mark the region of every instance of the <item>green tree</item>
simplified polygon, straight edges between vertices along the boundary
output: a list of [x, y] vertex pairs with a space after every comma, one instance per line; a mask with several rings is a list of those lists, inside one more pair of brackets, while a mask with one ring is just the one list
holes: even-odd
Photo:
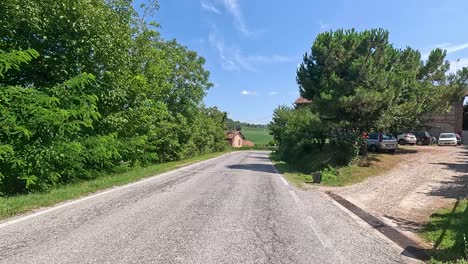
[[303, 62], [297, 72], [297, 81], [299, 85], [301, 95], [313, 101], [314, 109], [322, 119], [328, 120], [340, 125], [340, 127], [347, 130], [360, 131], [401, 129], [415, 124], [423, 113], [445, 110], [454, 96], [459, 96], [460, 90], [447, 80], [447, 71], [450, 65], [445, 59], [446, 52], [439, 49], [432, 51], [427, 61], [423, 63], [419, 52], [408, 47], [404, 49], [395, 49], [388, 39], [389, 33], [382, 29], [375, 29], [358, 32], [353, 29], [332, 31], [319, 34], [312, 47], [311, 53], [304, 56]]
[[0, 193], [12, 193], [36, 189], [45, 189], [52, 185], [97, 177], [100, 173], [124, 167], [175, 160], [206, 152], [221, 150], [225, 147], [224, 132], [225, 113], [213, 108], [206, 108], [203, 104], [203, 97], [212, 85], [209, 81], [209, 73], [204, 67], [205, 59], [174, 40], [168, 41], [161, 38], [157, 24], [143, 17], [157, 10], [157, 1], [152, 1], [144, 7], [144, 14], [137, 14], [131, 0], [80, 0], [67, 2], [51, 0], [0, 0], [0, 22], [0, 77], [0, 126]]

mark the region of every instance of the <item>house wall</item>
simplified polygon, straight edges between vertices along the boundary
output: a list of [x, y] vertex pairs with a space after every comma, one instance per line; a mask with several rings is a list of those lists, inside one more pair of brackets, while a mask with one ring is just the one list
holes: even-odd
[[236, 134], [232, 140], [232, 147], [234, 147], [239, 148], [237, 147], [242, 147], [243, 143], [242, 137], [240, 135]]
[[451, 132], [456, 133], [462, 131], [463, 119], [463, 102], [459, 101], [453, 103], [449, 112], [445, 113], [435, 113], [427, 114], [423, 115], [423, 120], [421, 127], [422, 130], [428, 131], [431, 136], [438, 137], [440, 133]]

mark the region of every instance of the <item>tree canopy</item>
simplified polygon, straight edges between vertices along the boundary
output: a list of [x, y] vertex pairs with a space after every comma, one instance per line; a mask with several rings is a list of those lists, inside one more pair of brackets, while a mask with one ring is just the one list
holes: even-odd
[[[37, 0], [0, 0], [0, 36], [0, 137], [0, 195], [35, 190], [44, 190], [54, 185], [95, 177], [101, 173], [123, 169], [127, 167], [175, 160], [206, 152], [221, 150], [225, 147], [224, 136], [226, 114], [215, 108], [206, 108], [203, 104], [203, 99], [210, 86], [209, 73], [204, 67], [205, 59], [174, 40], [165, 40], [160, 36], [156, 22], [149, 22], [135, 11], [132, 0], [81, 0], [73, 1]], [[153, 1], [144, 10], [149, 11], [157, 10], [157, 2]]]
[[374, 29], [362, 31], [340, 29], [321, 33], [316, 37], [310, 52], [305, 54], [302, 62], [297, 71], [297, 81], [301, 96], [312, 101], [312, 103], [294, 108], [281, 106], [276, 109], [270, 127], [272, 135], [279, 144], [279, 151], [283, 159], [293, 162], [301, 155], [307, 155], [314, 145], [321, 150], [325, 141], [334, 144], [335, 157], [343, 155], [337, 159], [342, 163], [348, 162], [358, 151], [363, 139], [362, 132], [382, 131], [389, 132], [417, 129], [425, 113], [448, 111], [455, 100], [461, 103], [463, 94], [468, 88], [468, 69], [464, 68], [455, 73], [449, 73], [450, 65], [446, 58], [446, 50], [434, 49], [427, 58], [422, 58], [420, 52], [409, 47], [402, 49], [396, 48], [389, 42], [389, 32], [382, 29]]
[[324, 119], [339, 123], [350, 128], [369, 131], [375, 129], [381, 130], [402, 129], [407, 129], [416, 124], [423, 113], [443, 111], [448, 108], [455, 97], [461, 97], [462, 87], [453, 85], [453, 80], [459, 78], [448, 74], [449, 62], [445, 60], [446, 52], [440, 49], [434, 49], [426, 60], [422, 60], [420, 52], [409, 47], [402, 49], [395, 48], [389, 41], [389, 32], [382, 29], [375, 29], [359, 32], [353, 29], [325, 32], [318, 35], [311, 49], [310, 54], [305, 53], [303, 61], [297, 72], [297, 81], [302, 96], [313, 101], [313, 109]]

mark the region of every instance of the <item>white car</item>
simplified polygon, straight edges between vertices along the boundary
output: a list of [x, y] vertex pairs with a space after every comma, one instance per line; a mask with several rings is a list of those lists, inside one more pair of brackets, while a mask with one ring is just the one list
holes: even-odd
[[453, 146], [457, 146], [457, 139], [455, 134], [453, 133], [441, 133], [439, 136], [438, 140], [438, 144], [439, 146], [448, 145]]
[[411, 133], [407, 133], [397, 132], [396, 135], [397, 135], [397, 139], [399, 144], [402, 145], [408, 144], [413, 145], [417, 143], [417, 139], [415, 135]]

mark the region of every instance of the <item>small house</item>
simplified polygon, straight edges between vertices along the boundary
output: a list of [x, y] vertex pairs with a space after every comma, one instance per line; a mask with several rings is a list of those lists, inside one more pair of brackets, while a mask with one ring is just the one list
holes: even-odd
[[234, 132], [227, 132], [226, 135], [226, 140], [229, 144], [231, 146], [235, 148], [238, 148], [243, 146], [243, 143], [245, 139], [245, 136], [240, 131], [236, 131]]

